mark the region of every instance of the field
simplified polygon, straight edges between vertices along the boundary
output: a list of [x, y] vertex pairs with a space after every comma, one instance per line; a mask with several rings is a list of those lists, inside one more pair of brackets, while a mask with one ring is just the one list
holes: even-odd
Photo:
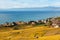
[[1, 31], [0, 34], [0, 40], [60, 40], [60, 28], [54, 28], [42, 27], [32, 27], [34, 28], [29, 28], [17, 30], [4, 31]]

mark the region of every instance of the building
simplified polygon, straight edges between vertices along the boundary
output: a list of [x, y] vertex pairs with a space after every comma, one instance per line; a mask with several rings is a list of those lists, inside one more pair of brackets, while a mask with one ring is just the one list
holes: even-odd
[[34, 25], [38, 23], [35, 21], [30, 21], [29, 20], [28, 24]]
[[59, 28], [60, 26], [60, 20], [56, 19], [52, 19], [51, 22], [52, 20], [52, 27], [57, 28]]

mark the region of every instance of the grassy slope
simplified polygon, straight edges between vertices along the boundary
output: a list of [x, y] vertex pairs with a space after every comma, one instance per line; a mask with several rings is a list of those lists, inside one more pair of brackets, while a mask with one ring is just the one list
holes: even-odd
[[9, 32], [5, 31], [7, 32], [0, 32], [0, 40], [60, 40], [60, 34], [59, 36], [60, 32], [59, 34], [60, 28], [56, 28], [55, 30], [55, 28], [51, 28], [41, 27], [36, 27], [32, 28], [25, 29], [17, 30], [7, 31]]

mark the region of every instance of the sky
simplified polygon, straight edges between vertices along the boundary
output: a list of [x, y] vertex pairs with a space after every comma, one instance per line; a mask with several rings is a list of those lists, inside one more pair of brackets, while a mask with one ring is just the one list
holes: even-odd
[[17, 8], [28, 8], [41, 7], [45, 7], [49, 6], [60, 7], [60, 0], [0, 0], [0, 9], [4, 9]]

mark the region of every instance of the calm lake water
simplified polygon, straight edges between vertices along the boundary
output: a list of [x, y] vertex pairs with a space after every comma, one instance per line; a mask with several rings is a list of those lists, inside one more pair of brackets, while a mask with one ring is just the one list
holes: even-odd
[[53, 17], [60, 16], [60, 12], [47, 11], [4, 11], [0, 12], [0, 24], [7, 22], [11, 22], [20, 21], [26, 21], [24, 22], [28, 21], [35, 20], [45, 19], [51, 17]]

